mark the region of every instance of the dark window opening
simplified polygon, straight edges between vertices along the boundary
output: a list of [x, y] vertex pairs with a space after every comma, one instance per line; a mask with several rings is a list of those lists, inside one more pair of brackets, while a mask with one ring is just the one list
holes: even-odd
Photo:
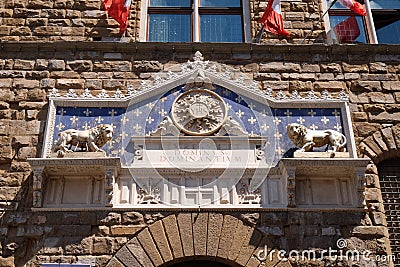
[[386, 44], [400, 44], [400, 10], [373, 10], [372, 15], [373, 13], [373, 18], [376, 32], [379, 43]]
[[400, 158], [396, 158], [394, 159], [386, 160], [378, 164], [378, 170], [382, 195], [388, 227], [390, 243], [391, 243], [392, 254], [394, 257], [394, 262], [395, 266], [400, 266], [400, 198]]

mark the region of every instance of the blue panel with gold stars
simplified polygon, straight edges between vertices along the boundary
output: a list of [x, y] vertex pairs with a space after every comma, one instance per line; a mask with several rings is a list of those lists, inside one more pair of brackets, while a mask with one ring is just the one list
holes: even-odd
[[[114, 137], [111, 142], [103, 147], [109, 156], [120, 157], [123, 164], [128, 164], [133, 161], [134, 151], [129, 140], [133, 136], [144, 136], [155, 130], [165, 116], [170, 116], [172, 104], [177, 97], [184, 91], [183, 86], [179, 86], [174, 89], [162, 95], [131, 105], [127, 109], [117, 108], [57, 107], [54, 136], [53, 140], [57, 139], [58, 132], [68, 129], [87, 129], [103, 123], [112, 124], [114, 128]], [[294, 146], [287, 135], [286, 126], [290, 123], [299, 123], [311, 129], [333, 129], [343, 133], [343, 124], [340, 109], [326, 108], [283, 108], [270, 108], [259, 102], [246, 98], [220, 86], [215, 86], [214, 92], [221, 96], [225, 102], [228, 110], [228, 115], [238, 122], [252, 135], [269, 136], [268, 145], [272, 147], [268, 151], [276, 151], [275, 162], [287, 155]]]
[[124, 108], [96, 108], [74, 107], [58, 107], [56, 111], [55, 128], [53, 140], [57, 140], [59, 132], [69, 129], [86, 130], [102, 124], [110, 124], [114, 127], [113, 139], [105, 145], [102, 149], [106, 151], [109, 156], [119, 156], [121, 144], [120, 143], [122, 138], [121, 129], [121, 123], [125, 115], [126, 109]]

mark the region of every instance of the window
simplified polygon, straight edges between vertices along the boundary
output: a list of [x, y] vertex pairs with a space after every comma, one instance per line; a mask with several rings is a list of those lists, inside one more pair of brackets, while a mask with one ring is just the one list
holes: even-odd
[[400, 44], [400, 0], [370, 0], [370, 5], [378, 42], [384, 44]]
[[[367, 17], [359, 16], [339, 3], [336, 3], [329, 12], [329, 18], [330, 30], [327, 34], [333, 43], [370, 43], [393, 44], [400, 44], [400, 0], [356, 0], [360, 3], [364, 5], [367, 11]], [[327, 1], [328, 6], [331, 1]]]
[[389, 237], [391, 244], [392, 255], [396, 256], [394, 262], [395, 267], [400, 265], [400, 260], [396, 255], [400, 255], [400, 227], [400, 207], [398, 203], [400, 198], [400, 166], [399, 164], [400, 158], [395, 158], [393, 159], [386, 160], [378, 164], [378, 168], [379, 178], [385, 212], [389, 233]]
[[369, 42], [366, 33], [365, 28], [365, 22], [362, 16], [357, 15], [357, 14], [343, 6], [338, 2], [332, 7], [332, 8], [329, 12], [330, 27], [331, 29], [329, 33], [333, 43], [341, 43], [339, 44], [348, 43], [365, 43]]
[[248, 39], [245, 35], [245, 26], [248, 26], [245, 20], [245, 16], [248, 20], [248, 0], [148, 0], [144, 10], [147, 10], [147, 21], [146, 25], [142, 24], [142, 28], [147, 29], [145, 34], [145, 40], [151, 42], [243, 42]]

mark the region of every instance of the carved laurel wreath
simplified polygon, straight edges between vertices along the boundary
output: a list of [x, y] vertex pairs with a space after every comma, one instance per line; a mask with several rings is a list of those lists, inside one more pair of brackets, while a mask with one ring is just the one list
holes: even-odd
[[205, 89], [195, 89], [186, 92], [177, 97], [173, 104], [171, 114], [172, 120], [179, 129], [188, 134], [193, 135], [209, 135], [217, 131], [222, 126], [226, 119], [227, 115], [227, 108], [222, 98], [213, 92]]

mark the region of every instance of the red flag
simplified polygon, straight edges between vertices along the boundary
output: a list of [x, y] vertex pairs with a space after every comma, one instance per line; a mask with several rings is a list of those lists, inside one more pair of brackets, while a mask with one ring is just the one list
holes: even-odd
[[359, 15], [366, 16], [366, 11], [364, 7], [358, 2], [354, 0], [338, 0], [338, 2], [344, 6], [350, 9], [354, 12]]
[[283, 26], [283, 20], [281, 10], [280, 0], [269, 0], [268, 4], [260, 21], [260, 22], [264, 24], [264, 26], [265, 30], [274, 34], [289, 36], [289, 32], [286, 31]]
[[126, 32], [125, 31], [128, 25], [128, 18], [131, 4], [131, 0], [103, 0], [102, 4], [104, 9], [108, 14], [108, 16], [112, 17], [113, 18], [119, 23], [120, 27], [120, 33]]
[[336, 25], [333, 29], [339, 43], [353, 43], [357, 38], [360, 34], [360, 30], [355, 16], [352, 16], [347, 19], [343, 21]]

